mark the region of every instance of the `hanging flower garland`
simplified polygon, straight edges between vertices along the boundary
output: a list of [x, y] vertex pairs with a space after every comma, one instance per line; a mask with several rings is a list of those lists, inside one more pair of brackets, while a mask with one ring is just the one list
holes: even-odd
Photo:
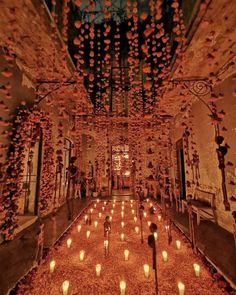
[[[14, 238], [14, 232], [18, 225], [18, 201], [22, 193], [22, 186], [24, 165], [23, 165], [26, 154], [27, 147], [30, 148], [30, 153], [32, 158], [33, 149], [32, 148], [35, 144], [39, 136], [39, 128], [41, 127], [43, 131], [44, 142], [44, 159], [47, 160], [50, 165], [43, 161], [42, 170], [42, 192], [39, 201], [40, 214], [43, 214], [48, 211], [51, 197], [52, 189], [49, 179], [54, 179], [54, 172], [53, 153], [52, 130], [49, 115], [37, 109], [31, 111], [23, 109], [24, 110], [20, 110], [15, 120], [15, 125], [13, 128], [13, 136], [10, 147], [8, 160], [5, 165], [6, 175], [6, 180], [2, 195], [0, 205], [1, 203], [0, 211], [3, 217], [0, 223], [0, 233], [4, 240], [10, 240]], [[46, 173], [49, 169], [51, 173]]]

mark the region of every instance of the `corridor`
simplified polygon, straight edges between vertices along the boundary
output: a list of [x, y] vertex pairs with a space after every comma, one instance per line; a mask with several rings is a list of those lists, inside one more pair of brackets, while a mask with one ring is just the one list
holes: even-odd
[[[0, 295], [39, 295], [43, 294], [68, 295], [133, 295], [189, 295], [236, 294], [236, 51], [236, 1], [223, 0], [0, 0]], [[129, 260], [124, 260], [124, 249], [129, 251]], [[96, 275], [96, 265], [101, 268], [101, 276]], [[90, 230], [90, 237], [85, 237]]]

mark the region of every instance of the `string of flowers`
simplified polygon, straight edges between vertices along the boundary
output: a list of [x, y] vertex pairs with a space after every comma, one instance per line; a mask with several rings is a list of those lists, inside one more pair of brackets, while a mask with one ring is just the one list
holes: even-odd
[[41, 127], [43, 131], [44, 141], [44, 153], [42, 169], [42, 191], [40, 196], [39, 205], [41, 215], [48, 211], [53, 187], [51, 179], [53, 180], [54, 170], [54, 163], [53, 159], [54, 155], [54, 151], [52, 145], [52, 124], [50, 120], [49, 115], [38, 109], [30, 110], [24, 109], [20, 109], [13, 124], [11, 144], [9, 150], [8, 160], [5, 165], [5, 183], [0, 201], [0, 212], [2, 217], [0, 221], [0, 233], [4, 240], [13, 240], [15, 230], [18, 226], [18, 201], [22, 194], [22, 190], [24, 163], [27, 149], [30, 148], [31, 158], [33, 152], [32, 148], [39, 137], [39, 128]]

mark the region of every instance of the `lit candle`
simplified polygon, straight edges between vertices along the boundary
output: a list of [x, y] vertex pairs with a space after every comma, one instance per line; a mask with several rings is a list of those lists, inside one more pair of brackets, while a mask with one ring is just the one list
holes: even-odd
[[129, 250], [125, 249], [127, 250], [124, 250], [125, 261], [127, 261], [129, 257]]
[[97, 204], [95, 202], [94, 207], [95, 209], [97, 205]]
[[151, 225], [151, 221], [149, 221], [147, 223], [149, 227]]
[[104, 205], [102, 208], [103, 212], [105, 209]]
[[121, 207], [122, 211], [124, 210], [124, 206]]
[[135, 231], [138, 235], [139, 231], [139, 227], [137, 225], [135, 228]]
[[144, 264], [143, 269], [144, 267], [144, 271], [145, 277], [147, 277], [148, 279], [149, 275], [150, 268], [148, 264]]
[[133, 215], [135, 212], [135, 210], [133, 209], [131, 211]]
[[136, 215], [134, 218], [134, 222], [136, 223], [137, 219]]
[[169, 225], [165, 225], [165, 227], [166, 233], [169, 229]]
[[113, 204], [112, 207], [115, 208], [115, 204]]
[[90, 211], [91, 214], [93, 212], [93, 208], [91, 208]]
[[124, 205], [124, 201], [122, 201], [122, 205]]
[[121, 217], [124, 218], [124, 211], [121, 211]]
[[67, 295], [68, 293], [69, 285], [69, 281], [67, 280], [65, 280], [62, 285], [63, 293], [63, 295]]
[[176, 247], [179, 251], [181, 248], [181, 241], [177, 240], [176, 241]]
[[91, 231], [87, 230], [86, 234], [87, 240], [90, 236], [90, 232]]
[[167, 262], [168, 258], [168, 253], [166, 251], [162, 251], [162, 255], [164, 263], [165, 262]]
[[154, 205], [152, 203], [149, 204], [150, 208]]
[[178, 283], [179, 295], [184, 295], [185, 291], [185, 285], [181, 282]]
[[114, 212], [113, 208], [111, 211], [111, 214], [115, 213]]
[[104, 206], [106, 206], [106, 201], [104, 201]]
[[50, 273], [53, 273], [55, 268], [56, 263], [55, 260], [52, 260], [50, 263]]
[[123, 220], [121, 223], [121, 227], [123, 228], [125, 223], [124, 222]]
[[133, 206], [132, 202], [130, 205], [131, 209]]
[[158, 221], [161, 221], [161, 215], [159, 213], [158, 217]]
[[86, 223], [88, 219], [88, 215], [85, 215], [84, 217], [85, 223]]
[[130, 200], [131, 203], [133, 203], [133, 200]]
[[108, 240], [104, 240], [104, 248], [107, 249], [108, 247], [109, 241]]
[[99, 277], [101, 273], [101, 264], [97, 264], [96, 267], [96, 275]]
[[112, 221], [112, 216], [111, 217], [110, 215], [109, 220]]
[[145, 212], [143, 212], [143, 216], [146, 218], [147, 217], [147, 213]]
[[125, 295], [126, 286], [126, 282], [122, 280], [121, 282], [120, 280], [120, 295]]
[[79, 253], [80, 261], [83, 261], [85, 256], [85, 251], [83, 250], [82, 249]]
[[124, 241], [124, 233], [121, 233], [121, 241]]
[[99, 199], [95, 200], [98, 202], [96, 203], [99, 203]]
[[102, 216], [102, 213], [100, 211], [99, 213], [99, 218], [103, 217]]
[[68, 239], [67, 240], [67, 248], [70, 248], [72, 243], [72, 239], [70, 238]]
[[154, 232], [154, 237], [156, 242], [158, 238], [158, 236], [157, 232]]
[[80, 223], [77, 227], [77, 231], [80, 232], [81, 230], [82, 225], [81, 227]]
[[98, 221], [94, 221], [94, 225], [96, 229], [98, 225]]
[[200, 275], [200, 265], [195, 263], [194, 262], [193, 266], [195, 273], [196, 277], [199, 277]]
[[148, 197], [146, 201], [149, 202], [149, 198]]

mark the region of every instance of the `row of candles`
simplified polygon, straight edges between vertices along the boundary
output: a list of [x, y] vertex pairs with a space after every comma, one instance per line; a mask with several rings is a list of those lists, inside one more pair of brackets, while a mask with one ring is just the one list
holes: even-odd
[[[149, 278], [150, 274], [150, 267], [147, 263], [143, 265], [144, 273], [145, 277]], [[194, 262], [193, 267], [196, 277], [200, 277], [200, 265]], [[68, 293], [69, 285], [69, 281], [65, 281], [62, 286], [63, 290], [63, 295], [67, 295]], [[179, 295], [184, 295], [185, 291], [185, 285], [181, 282], [179, 282], [178, 285]], [[120, 284], [120, 293], [121, 295], [125, 294], [126, 285], [125, 281], [121, 281]], [[96, 274], [96, 276], [100, 277], [101, 273], [101, 268], [102, 270], [101, 264], [96, 264], [95, 268]], [[56, 264], [55, 260], [50, 261], [50, 273], [54, 272], [54, 271]], [[129, 250], [125, 249], [124, 252], [124, 260], [127, 261], [129, 260], [129, 254], [130, 254]], [[82, 250], [79, 253], [80, 261], [84, 261], [85, 256], [85, 252], [86, 251]], [[168, 254], [166, 251], [162, 251], [162, 255], [163, 259], [164, 262], [168, 261]], [[109, 241], [105, 239], [104, 243], [104, 247], [108, 247]], [[176, 240], [176, 245], [180, 245], [177, 242], [181, 242]]]
[[[67, 295], [69, 288], [69, 281], [67, 280], [63, 282], [62, 288], [63, 290], [63, 295]], [[148, 264], [144, 264], [143, 268], [145, 277], [149, 278], [150, 274], [150, 268]], [[120, 294], [125, 295], [126, 287], [126, 282], [122, 280], [120, 283]], [[182, 282], [178, 282], [179, 295], [184, 295], [185, 291], [185, 286]], [[200, 266], [194, 262], [193, 266], [195, 274], [198, 278], [200, 275]], [[101, 264], [96, 264], [95, 268], [96, 274], [99, 277], [101, 274]], [[162, 251], [162, 257], [164, 262], [168, 262], [168, 255], [167, 251]], [[125, 249], [124, 252], [124, 257], [125, 261], [129, 261], [129, 250]], [[56, 263], [54, 259], [50, 263], [50, 272], [54, 271]], [[83, 261], [85, 257], [85, 251], [81, 249], [79, 256], [81, 261]], [[178, 250], [181, 249], [181, 243], [178, 239], [176, 242], [176, 247]], [[121, 209], [122, 209], [121, 213], [121, 217], [124, 218], [124, 202], [123, 200]], [[69, 238], [67, 241], [67, 247], [69, 248], [71, 247], [72, 239]], [[104, 239], [104, 248], [108, 248], [109, 241]], [[140, 227], [136, 226], [134, 231], [138, 234], [139, 232], [139, 228]], [[86, 233], [87, 238], [91, 237], [89, 229]], [[102, 209], [104, 212], [107, 202], [104, 202]], [[77, 229], [79, 233], [81, 229], [81, 225], [77, 225]], [[121, 233], [121, 240], [124, 241], [124, 233]], [[98, 222], [94, 220], [94, 226], [96, 227], [98, 226]], [[121, 221], [121, 227], [123, 228], [125, 224], [124, 221]], [[131, 204], [130, 203], [131, 209], [133, 205], [133, 200], [130, 200]], [[157, 240], [157, 233], [154, 232], [155, 240]], [[102, 213], [100, 212], [98, 213], [100, 219], [102, 217]], [[143, 216], [146, 218], [148, 213], [144, 212]], [[158, 221], [161, 221], [161, 215], [158, 215]], [[136, 215], [134, 218], [134, 222], [138, 221]], [[85, 223], [89, 216], [85, 215]], [[149, 227], [152, 222], [149, 221], [147, 223]], [[131, 212], [134, 214], [136, 210], [132, 209]], [[111, 209], [111, 214], [113, 214], [115, 210]], [[90, 209], [90, 215], [93, 211], [93, 208]], [[115, 199], [112, 206], [115, 207]], [[94, 204], [94, 208], [96, 208], [96, 204]], [[150, 207], [153, 205], [150, 203]], [[99, 200], [96, 201], [99, 203]], [[112, 217], [109, 218], [112, 220]]]
[[[162, 251], [162, 258], [164, 262], [167, 262], [168, 260], [168, 254], [166, 250]], [[200, 268], [198, 264], [194, 264], [194, 269], [197, 277], [198, 275], [199, 277], [200, 269]], [[82, 250], [80, 252], [80, 261], [83, 261], [85, 256], [85, 252], [86, 251]], [[124, 250], [125, 260], [128, 260], [129, 255], [129, 251], [128, 250]], [[181, 243], [178, 239], [176, 242], [176, 247], [178, 250], [181, 249]], [[67, 247], [69, 248], [71, 247], [72, 239], [68, 239], [67, 242]], [[108, 248], [109, 242], [108, 240], [104, 240], [104, 248]], [[124, 239], [124, 235], [122, 232], [121, 237], [122, 242]], [[52, 269], [54, 270], [55, 265], [53, 261], [52, 262]], [[155, 238], [156, 240], [157, 238], [157, 233], [154, 234]], [[50, 271], [51, 269], [51, 264], [50, 266]]]
[[[69, 286], [69, 281], [67, 280], [63, 282], [62, 287], [63, 291], [63, 295], [67, 295], [68, 294]], [[120, 283], [120, 295], [125, 295], [126, 289], [126, 282], [123, 280], [121, 280]], [[150, 267], [148, 264], [144, 264], [143, 266], [145, 278], [149, 278], [150, 274]], [[184, 295], [185, 293], [185, 286], [182, 282], [178, 282], [178, 287], [179, 295]], [[198, 278], [200, 274], [200, 266], [197, 264], [192, 265], [194, 266], [194, 267], [195, 274]], [[99, 278], [100, 277], [101, 271], [101, 264], [96, 264], [95, 271], [96, 269], [96, 274]], [[51, 261], [50, 265], [54, 262], [54, 268], [55, 266], [55, 262], [56, 261]], [[126, 250], [123, 252], [127, 251], [127, 256], [129, 255], [129, 251], [127, 250]]]

